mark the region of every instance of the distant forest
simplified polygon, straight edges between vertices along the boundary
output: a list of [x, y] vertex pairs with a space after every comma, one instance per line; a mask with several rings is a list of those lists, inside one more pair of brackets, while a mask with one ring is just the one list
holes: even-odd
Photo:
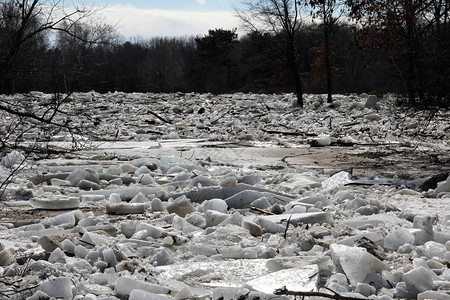
[[[255, 33], [238, 37], [234, 31], [217, 29], [210, 31], [208, 35], [197, 37], [137, 39], [121, 43], [114, 42], [91, 44], [63, 34], [52, 43], [44, 36], [30, 42], [19, 54], [14, 69], [1, 83], [1, 93], [21, 93], [34, 90], [47, 92], [86, 91], [108, 92], [112, 91], [135, 92], [202, 92], [219, 93], [250, 92], [261, 93], [292, 92], [291, 78], [284, 74], [280, 55], [273, 46], [277, 37]], [[397, 74], [388, 57], [382, 52], [369, 54], [360, 49], [355, 42], [355, 31], [351, 26], [340, 27], [336, 33], [333, 59], [336, 72], [334, 93], [369, 92], [385, 93], [402, 91], [401, 83], [396, 80]], [[312, 27], [303, 27], [299, 34], [299, 62], [307, 93], [325, 93], [325, 80], [321, 79], [322, 68], [316, 62], [323, 34]]]
[[[422, 100], [448, 105], [449, 101], [450, 59], [450, 6], [447, 1], [432, 0], [421, 11], [424, 15], [420, 19], [411, 14], [413, 8], [418, 11], [418, 7], [406, 6], [394, 17], [383, 1], [369, 1], [364, 11], [357, 0], [351, 7], [351, 17], [360, 21], [351, 23], [332, 19], [327, 35], [323, 25], [304, 22], [294, 26], [291, 42], [285, 31], [276, 32], [253, 31], [238, 37], [236, 30], [220, 29], [211, 29], [207, 35], [192, 37], [167, 38], [161, 37], [148, 39], [136, 38], [126, 42], [109, 26], [97, 26], [73, 22], [62, 31], [54, 30], [40, 30], [42, 25], [39, 16], [28, 20], [27, 26], [35, 31], [29, 38], [21, 31], [20, 10], [25, 11], [24, 6], [0, 5], [0, 65], [5, 71], [0, 70], [0, 93], [22, 93], [35, 90], [51, 93], [58, 92], [82, 92], [94, 90], [101, 93], [117, 91], [128, 92], [180, 92], [225, 93], [243, 92], [266, 93], [294, 92], [292, 70], [286, 67], [286, 48], [279, 45], [287, 41], [296, 47], [290, 63], [297, 65], [302, 93], [327, 93], [327, 74], [333, 77], [332, 93], [408, 93], [412, 103], [417, 95]], [[326, 3], [336, 4], [336, 1], [315, 1], [324, 8], [322, 16], [325, 21]], [[368, 16], [376, 17], [377, 23], [360, 24]], [[295, 1], [280, 0], [280, 3], [297, 5]], [[16, 48], [15, 39], [20, 41]], [[17, 25], [11, 21], [17, 19]]]

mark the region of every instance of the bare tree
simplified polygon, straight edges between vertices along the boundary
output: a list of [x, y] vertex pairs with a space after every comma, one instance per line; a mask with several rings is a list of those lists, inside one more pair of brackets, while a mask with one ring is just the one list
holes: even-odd
[[302, 80], [299, 68], [297, 46], [297, 34], [301, 25], [300, 10], [300, 2], [295, 0], [249, 0], [243, 2], [245, 10], [237, 10], [238, 15], [248, 29], [253, 32], [266, 33], [272, 34], [280, 38], [280, 45], [283, 55], [283, 59], [290, 73], [295, 89], [295, 93], [297, 97], [297, 105], [303, 108], [303, 101]]
[[[28, 44], [35, 39], [46, 39], [51, 32], [62, 32], [78, 40], [91, 44], [102, 40], [99, 36], [105, 37], [104, 33], [109, 31], [107, 26], [96, 25], [98, 29], [96, 35], [85, 35], [83, 31], [76, 30], [82, 24], [89, 21], [95, 24], [102, 24], [101, 20], [93, 18], [98, 9], [93, 6], [83, 6], [71, 7], [61, 0], [0, 0], [0, 80], [8, 76], [14, 76], [14, 69], [19, 55], [27, 48]], [[0, 138], [0, 149], [26, 147], [31, 150], [36, 148], [36, 144], [26, 139], [31, 136], [37, 141], [49, 141], [54, 134], [63, 131], [68, 131], [73, 137], [81, 131], [72, 122], [79, 116], [68, 113], [67, 106], [71, 100], [71, 93], [69, 92], [65, 95], [60, 95], [57, 89], [52, 97], [42, 97], [32, 95], [19, 99], [7, 96], [0, 96], [0, 114], [3, 120], [9, 120], [8, 124]]]
[[343, 11], [340, 7], [344, 4], [337, 0], [310, 0], [309, 4], [311, 7], [311, 13], [313, 20], [317, 19], [319, 23], [317, 27], [323, 34], [324, 40], [323, 44], [319, 48], [319, 54], [322, 56], [320, 61], [323, 62], [325, 70], [327, 89], [327, 102], [332, 103], [333, 81], [333, 68], [332, 64], [333, 44], [333, 36], [339, 26], [339, 20]]

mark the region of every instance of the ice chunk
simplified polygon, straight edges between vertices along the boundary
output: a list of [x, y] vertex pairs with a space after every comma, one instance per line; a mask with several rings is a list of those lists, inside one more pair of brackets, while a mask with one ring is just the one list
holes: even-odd
[[432, 241], [428, 241], [423, 246], [426, 251], [426, 254], [428, 258], [432, 258], [435, 257], [439, 258], [443, 258], [444, 255], [446, 251], [445, 246], [443, 244]]
[[105, 245], [108, 240], [108, 238], [106, 236], [90, 232], [85, 232], [87, 233], [84, 233], [81, 239], [81, 241], [85, 242], [90, 245]]
[[11, 248], [10, 248], [0, 252], [0, 266], [8, 266], [14, 262], [15, 251]]
[[[204, 229], [206, 228], [206, 220], [204, 216], [198, 212], [194, 212], [186, 216], [185, 219], [186, 221], [196, 227]], [[175, 218], [174, 219], [175, 221]]]
[[76, 245], [74, 249], [75, 258], [76, 257], [81, 258], [85, 258], [89, 251], [88, 249], [81, 245]]
[[225, 246], [227, 247], [222, 247], [217, 250], [224, 258], [243, 259], [256, 259], [258, 258], [256, 249], [250, 248], [243, 248], [240, 246]]
[[366, 100], [364, 107], [365, 108], [371, 109], [379, 107], [378, 106], [378, 97], [375, 95], [369, 95]]
[[413, 220], [413, 227], [418, 229], [420, 230], [413, 230], [410, 232], [414, 235], [415, 239], [415, 240], [414, 244], [418, 245], [422, 245], [428, 241], [430, 241], [434, 240], [433, 219], [431, 216], [415, 216]]
[[108, 267], [115, 267], [117, 264], [117, 258], [113, 250], [109, 248], [102, 251], [102, 253], [103, 261], [107, 263]]
[[211, 186], [218, 186], [217, 181], [205, 176], [197, 176], [191, 180], [190, 181], [188, 185], [188, 188], [196, 187], [200, 186], [204, 187]]
[[263, 232], [262, 233], [262, 229], [258, 224], [248, 221], [243, 221], [242, 223], [242, 227], [248, 230], [252, 236], [261, 236]]
[[331, 143], [331, 137], [329, 136], [322, 136], [324, 137], [320, 137], [312, 139], [310, 142], [311, 147], [322, 147], [329, 146]]
[[206, 224], [207, 227], [217, 226], [218, 225], [228, 218], [228, 215], [224, 213], [219, 212], [214, 210], [207, 210], [205, 214]]
[[134, 173], [135, 173], [135, 175], [139, 176], [145, 174], [150, 174], [151, 172], [147, 167], [143, 165], [136, 169]]
[[265, 196], [271, 202], [275, 202], [280, 203], [284, 205], [292, 200], [294, 196], [289, 195], [250, 185], [241, 183], [233, 186], [213, 187], [206, 187], [196, 190], [191, 190], [186, 192], [171, 194], [166, 195], [163, 200], [169, 199], [170, 197], [175, 198], [185, 195], [188, 198], [193, 202], [198, 203], [202, 203], [206, 200], [214, 199], [215, 198], [224, 199], [229, 198], [238, 193], [244, 191], [256, 191], [262, 194], [258, 197], [254, 198], [252, 201]]
[[244, 176], [237, 181], [240, 183], [244, 183], [249, 185], [253, 185], [257, 184], [261, 182], [261, 177], [257, 175], [246, 175]]
[[[162, 286], [141, 281], [135, 279], [130, 277], [123, 276], [118, 278], [115, 288], [116, 295], [121, 296], [129, 296], [132, 291], [136, 289], [143, 290], [150, 293], [159, 294], [170, 294], [171, 290], [167, 288]], [[146, 299], [145, 297], [140, 299]]]
[[71, 227], [71, 228], [75, 226], [76, 221], [75, 216], [73, 212], [69, 212], [53, 217], [44, 219], [41, 223], [47, 228], [51, 226], [56, 226], [64, 224], [66, 224]]
[[151, 204], [150, 200], [141, 192], [140, 192], [135, 196], [134, 196], [130, 202], [131, 203], [142, 203]]
[[417, 289], [419, 292], [423, 292], [427, 290], [429, 290], [433, 288], [433, 279], [435, 275], [431, 270], [421, 266], [419, 267], [414, 269], [408, 272], [403, 276], [403, 280], [405, 283], [410, 285]]
[[250, 203], [250, 207], [253, 207], [262, 209], [266, 209], [270, 207], [271, 205], [267, 198], [266, 197], [262, 197], [260, 198], [259, 198]]
[[115, 189], [108, 190], [88, 191], [83, 191], [79, 192], [80, 196], [85, 195], [93, 195], [91, 194], [99, 195], [103, 195], [106, 197], [110, 197], [111, 194], [118, 194], [121, 196], [121, 200], [125, 201], [129, 201], [130, 200], [140, 192], [146, 195], [156, 194], [160, 193], [163, 189], [160, 187], [146, 187], [134, 186], [132, 187], [126, 187]]
[[169, 213], [175, 213], [181, 217], [185, 217], [186, 215], [195, 211], [196, 211], [192, 204], [186, 197], [187, 196], [181, 196], [176, 199], [168, 204], [166, 208]]
[[401, 227], [395, 230], [387, 235], [384, 242], [385, 246], [387, 249], [396, 250], [401, 246], [408, 243], [409, 244], [414, 244], [415, 239], [408, 229]]
[[245, 287], [250, 289], [268, 294], [272, 294], [277, 289], [285, 287], [289, 290], [294, 291], [311, 291], [316, 290], [317, 281], [319, 270], [318, 265], [308, 265], [298, 268], [294, 268], [277, 271], [257, 278], [247, 282], [244, 286]]
[[154, 211], [162, 211], [166, 208], [165, 207], [162, 201], [158, 198], [153, 198], [151, 202], [151, 209]]
[[163, 228], [159, 227], [143, 222], [140, 222], [136, 227], [136, 231], [146, 230], [149, 236], [150, 236], [153, 238], [159, 238], [166, 234], [165, 230]]
[[250, 293], [249, 289], [245, 288], [237, 287], [228, 287], [224, 288], [220, 287], [221, 288], [215, 288], [213, 291], [213, 299], [245, 299], [248, 295]]
[[12, 151], [2, 158], [1, 162], [1, 166], [5, 167], [6, 168], [11, 169], [21, 164], [25, 161], [25, 156], [23, 155], [19, 152], [15, 150]]
[[336, 174], [335, 174], [329, 178], [322, 182], [322, 187], [325, 189], [329, 190], [337, 188], [345, 185], [351, 182], [351, 174], [345, 171], [342, 171]]
[[124, 214], [141, 214], [145, 213], [145, 204], [139, 203], [110, 203], [106, 205], [106, 212], [109, 214], [123, 215]]
[[49, 199], [45, 198], [33, 198], [29, 200], [30, 205], [34, 207], [34, 208], [50, 210], [62, 210], [75, 209], [79, 207], [80, 202], [79, 198], [73, 197], [58, 197], [56, 198]]
[[78, 186], [79, 182], [83, 180], [89, 181], [98, 184], [100, 183], [100, 179], [89, 172], [81, 168], [78, 168], [72, 171], [72, 173], [65, 179], [68, 181], [74, 186]]
[[278, 203], [284, 204], [288, 203], [293, 199], [278, 195], [268, 192], [261, 192], [253, 190], [245, 190], [225, 199], [225, 201], [229, 207], [234, 208], [248, 208], [252, 202], [260, 198], [264, 197], [272, 204]]
[[161, 164], [160, 168], [163, 174], [167, 173], [169, 169], [175, 166], [179, 166], [189, 171], [197, 170], [206, 171], [206, 169], [205, 168], [198, 165], [197, 165], [191, 161], [185, 159], [174, 157], [162, 157], [160, 160], [160, 164]]
[[171, 256], [167, 250], [163, 248], [159, 248], [154, 255], [150, 258], [149, 262], [154, 266], [162, 266], [169, 265], [174, 263], [174, 261]]
[[[190, 223], [185, 219], [178, 216], [175, 216], [173, 219], [172, 224], [173, 228], [174, 228], [181, 231], [183, 233], [188, 234], [197, 231], [201, 230], [199, 227], [195, 226]], [[203, 220], [204, 223], [198, 225], [204, 225], [205, 228], [206, 226], [206, 221], [200, 216]]]
[[132, 220], [134, 221], [127, 221], [123, 222], [120, 224], [121, 232], [128, 238], [129, 238], [133, 235], [136, 230], [137, 222], [137, 221]]
[[212, 210], [217, 211], [223, 213], [227, 213], [227, 208], [228, 208], [227, 204], [224, 200], [220, 199], [213, 199], [204, 201], [201, 207], [201, 210], [207, 212], [205, 211]]
[[277, 223], [286, 223], [288, 219], [290, 224], [294, 226], [298, 226], [302, 224], [307, 224], [324, 223], [333, 224], [334, 220], [330, 213], [326, 212], [310, 212], [306, 213], [285, 214], [279, 215], [259, 216], [259, 218], [271, 221]]
[[442, 182], [435, 190], [432, 195], [432, 197], [436, 198], [440, 193], [443, 193], [450, 192], [450, 176], [445, 180], [447, 181]]
[[193, 290], [189, 287], [187, 286], [183, 288], [175, 295], [175, 299], [177, 300], [190, 299], [194, 296]]
[[374, 273], [380, 273], [384, 270], [389, 270], [389, 267], [371, 254], [367, 252], [365, 248], [356, 247], [352, 247], [336, 244], [332, 244], [330, 247], [332, 257], [334, 264], [341, 268], [344, 272], [352, 285], [356, 286], [357, 283], [364, 282], [368, 276]]
[[283, 233], [285, 230], [285, 226], [284, 226], [263, 218], [256, 218], [255, 221], [256, 224], [260, 225], [263, 231], [263, 233]]
[[86, 180], [82, 179], [82, 181], [81, 179], [77, 185], [80, 189], [88, 191], [91, 190], [100, 190], [100, 186], [98, 184], [91, 181]]
[[355, 288], [355, 292], [367, 297], [376, 293], [376, 288], [373, 286], [369, 284], [365, 283], [358, 283]]
[[424, 291], [426, 292], [419, 293], [417, 296], [417, 300], [440, 299], [441, 300], [450, 300], [450, 295], [447, 293], [435, 291]]
[[232, 175], [234, 176], [228, 176], [220, 180], [219, 185], [222, 186], [233, 186], [237, 184], [237, 180], [236, 176]]
[[79, 234], [75, 233], [66, 234], [68, 233], [64, 234], [54, 234], [44, 235], [37, 240], [37, 242], [45, 251], [50, 252], [54, 251], [57, 248], [63, 248], [62, 242], [67, 239], [70, 239], [74, 237], [79, 237]]
[[153, 177], [149, 174], [143, 174], [138, 177], [137, 183], [144, 185], [151, 185], [156, 184], [156, 183]]
[[398, 282], [394, 290], [394, 296], [398, 299], [416, 299], [417, 296], [419, 292], [415, 287], [408, 284], [404, 282]]
[[144, 299], [149, 300], [164, 300], [175, 299], [171, 297], [158, 294], [149, 292], [144, 290], [138, 289], [133, 289], [130, 294], [128, 299], [131, 300], [140, 300]]
[[69, 300], [73, 298], [72, 286], [72, 282], [70, 278], [66, 277], [57, 277], [59, 278], [52, 279], [45, 281], [39, 286], [39, 290], [47, 294], [48, 296], [57, 298], [61, 298]]

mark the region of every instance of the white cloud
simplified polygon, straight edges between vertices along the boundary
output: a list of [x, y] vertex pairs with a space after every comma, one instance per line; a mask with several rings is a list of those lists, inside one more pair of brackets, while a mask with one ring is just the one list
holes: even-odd
[[145, 38], [159, 36], [186, 36], [207, 34], [209, 29], [214, 29], [219, 28], [228, 29], [239, 28], [240, 22], [233, 12], [227, 11], [200, 12], [196, 11], [182, 11], [170, 10], [148, 9], [139, 9], [131, 5], [116, 5], [105, 8], [99, 13], [105, 17], [105, 22], [113, 25], [117, 24], [118, 31], [126, 38], [135, 37], [139, 36]]
[[206, 4], [206, 0], [197, 0], [198, 3], [202, 5]]

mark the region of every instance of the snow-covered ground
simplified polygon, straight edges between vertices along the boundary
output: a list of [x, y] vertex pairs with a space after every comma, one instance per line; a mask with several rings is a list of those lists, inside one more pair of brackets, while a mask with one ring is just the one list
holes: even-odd
[[[293, 95], [128, 94], [116, 93], [103, 95], [92, 92], [74, 95], [64, 109], [80, 114], [74, 124], [89, 135], [74, 137], [88, 148], [49, 159], [27, 160], [21, 171], [4, 190], [0, 211], [0, 298], [22, 299], [32, 295], [71, 299], [279, 299], [294, 297], [272, 294], [278, 288], [293, 292], [335, 293], [352, 298], [388, 299], [397, 298], [450, 299], [450, 208], [449, 111], [439, 111], [431, 119], [429, 112], [399, 110], [394, 104], [394, 97], [387, 97], [373, 104], [366, 95], [336, 96], [332, 108], [316, 95], [307, 96], [305, 109], [292, 107]], [[22, 157], [20, 153], [13, 152], [3, 157], [0, 178], [3, 182]], [[52, 96], [39, 93], [28, 96], [2, 96], [5, 101], [28, 101], [28, 105], [36, 105]], [[74, 136], [62, 131], [52, 138], [52, 146], [68, 148]], [[31, 130], [24, 136], [31, 140], [37, 135]], [[428, 181], [434, 174], [442, 177]]]

